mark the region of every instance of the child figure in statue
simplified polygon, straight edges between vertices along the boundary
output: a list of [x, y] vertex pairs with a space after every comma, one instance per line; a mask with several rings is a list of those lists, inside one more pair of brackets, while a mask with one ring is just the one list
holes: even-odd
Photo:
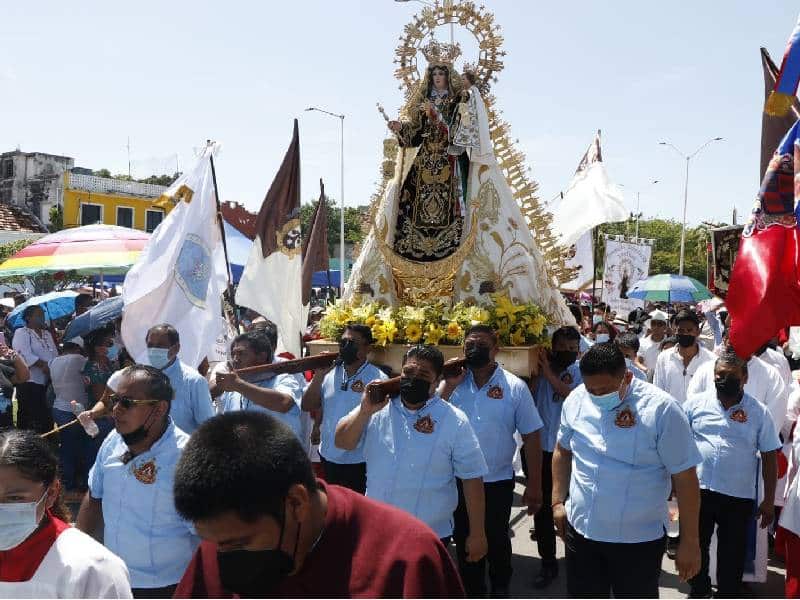
[[474, 73], [466, 70], [462, 76], [462, 85], [461, 100], [455, 113], [451, 127], [452, 137], [452, 142], [448, 149], [449, 154], [457, 156], [462, 154], [468, 149], [474, 149], [479, 147], [480, 143], [476, 103], [477, 98], [475, 85], [476, 77]]

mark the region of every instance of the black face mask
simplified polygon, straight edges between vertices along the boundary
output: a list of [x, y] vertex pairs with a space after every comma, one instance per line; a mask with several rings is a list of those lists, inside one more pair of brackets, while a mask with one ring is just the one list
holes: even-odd
[[741, 379], [735, 376], [728, 376], [724, 378], [715, 380], [715, 386], [717, 391], [718, 397], [722, 397], [731, 399], [740, 397], [742, 393], [741, 384]]
[[423, 379], [402, 376], [400, 380], [400, 395], [403, 401], [410, 405], [419, 405], [424, 403], [429, 397], [430, 382]]
[[681, 335], [677, 335], [678, 344], [684, 348], [688, 348], [694, 345], [696, 340], [695, 336], [688, 334], [683, 334]]
[[340, 341], [339, 356], [344, 364], [349, 365], [355, 362], [358, 358], [358, 348], [356, 343], [350, 339], [344, 339]]
[[465, 355], [467, 366], [474, 368], [482, 368], [489, 364], [490, 360], [490, 349], [486, 346], [477, 344], [469, 346], [465, 349]]
[[559, 367], [563, 369], [566, 368], [572, 364], [577, 360], [578, 352], [570, 351], [553, 351], [552, 354], [554, 363]]
[[130, 447], [139, 443], [145, 439], [149, 432], [150, 427], [145, 427], [145, 425], [150, 419], [155, 409], [155, 406], [150, 412], [143, 424], [133, 431], [128, 433], [120, 433], [120, 435], [127, 446]]
[[281, 549], [281, 545], [285, 527], [285, 514], [284, 512], [279, 540], [276, 548], [256, 551], [248, 550], [238, 550], [223, 552], [217, 551], [217, 557], [220, 579], [224, 588], [244, 598], [252, 598], [265, 597], [294, 570], [295, 558], [299, 541], [300, 527], [298, 523], [294, 549], [291, 556]]

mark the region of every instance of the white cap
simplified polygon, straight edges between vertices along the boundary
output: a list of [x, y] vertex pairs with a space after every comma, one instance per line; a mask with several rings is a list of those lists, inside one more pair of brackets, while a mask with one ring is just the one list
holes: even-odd
[[650, 313], [649, 314], [649, 320], [653, 320], [667, 322], [669, 321], [668, 315], [662, 311], [657, 309]]

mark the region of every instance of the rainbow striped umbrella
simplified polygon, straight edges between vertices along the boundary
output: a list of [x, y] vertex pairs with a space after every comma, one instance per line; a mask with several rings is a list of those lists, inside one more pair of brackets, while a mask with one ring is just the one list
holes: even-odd
[[50, 272], [75, 271], [81, 275], [104, 274], [125, 274], [135, 262], [151, 236], [147, 233], [124, 227], [109, 225], [89, 225], [63, 230], [43, 237], [19, 251], [0, 265], [0, 278], [14, 276], [31, 275], [42, 272]]

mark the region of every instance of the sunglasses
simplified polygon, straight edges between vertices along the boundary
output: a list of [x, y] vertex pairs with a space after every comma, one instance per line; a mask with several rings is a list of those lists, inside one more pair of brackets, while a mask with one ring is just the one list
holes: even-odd
[[123, 409], [128, 410], [138, 405], [154, 404], [160, 402], [159, 400], [140, 400], [131, 398], [127, 396], [121, 396], [113, 393], [109, 398], [112, 408], [118, 405], [120, 405]]

